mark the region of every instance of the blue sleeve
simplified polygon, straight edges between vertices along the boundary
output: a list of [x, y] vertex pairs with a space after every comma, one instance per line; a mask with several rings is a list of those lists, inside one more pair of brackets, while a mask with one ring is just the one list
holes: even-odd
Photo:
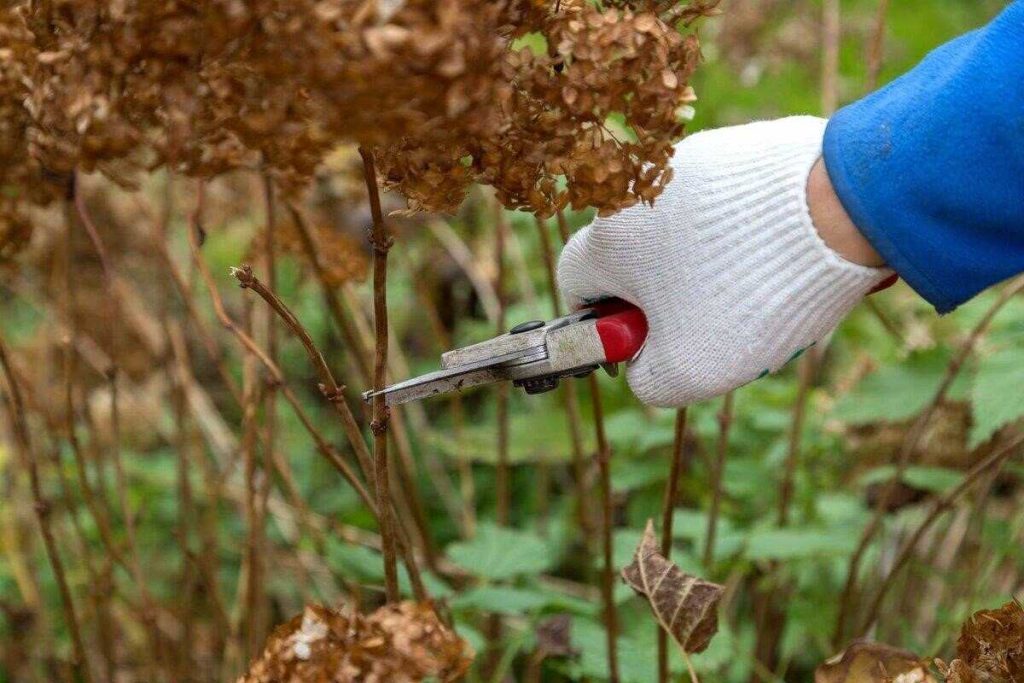
[[855, 224], [894, 270], [915, 290], [944, 314], [993, 284], [1024, 271], [1024, 0], [1016, 0], [988, 26], [963, 36], [935, 50], [920, 65], [880, 91], [839, 111], [827, 126], [824, 144], [824, 162], [840, 199]]

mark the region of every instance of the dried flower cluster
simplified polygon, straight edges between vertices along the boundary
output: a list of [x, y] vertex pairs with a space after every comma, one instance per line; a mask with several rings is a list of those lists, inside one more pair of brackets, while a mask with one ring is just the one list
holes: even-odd
[[98, 170], [130, 187], [135, 173], [165, 166], [180, 173], [206, 178], [235, 168], [264, 167], [286, 188], [303, 187], [328, 152], [342, 142], [376, 147], [388, 183], [405, 193], [413, 208], [442, 211], [455, 209], [473, 182], [493, 184], [505, 205], [550, 214], [556, 207], [592, 205], [609, 212], [655, 196], [667, 180], [671, 145], [683, 131], [677, 109], [694, 97], [686, 84], [700, 56], [696, 37], [683, 35], [675, 25], [711, 12], [711, 2], [608, 2], [601, 9], [581, 0], [250, 0], [91, 3], [86, 0], [17, 0], [6, 4], [0, 28], [0, 253], [10, 251], [26, 232], [15, 206], [20, 201], [44, 202], [63, 191], [72, 172]]
[[269, 638], [262, 654], [238, 683], [273, 683], [290, 681], [392, 683], [419, 681], [429, 678], [441, 681], [457, 680], [471, 663], [472, 651], [460, 638], [439, 622], [432, 608], [426, 604], [404, 602], [385, 606], [368, 616], [357, 614], [350, 616], [320, 606], [308, 606], [302, 614], [276, 629]]
[[543, 216], [569, 204], [578, 209], [590, 205], [610, 213], [643, 200], [652, 201], [670, 178], [671, 145], [684, 131], [679, 108], [694, 99], [687, 83], [700, 58], [696, 36], [684, 36], [652, 9], [632, 9], [629, 3], [606, 3], [602, 10], [584, 2], [562, 2], [558, 12], [533, 12], [518, 29], [540, 38], [547, 50], [517, 49], [503, 37], [500, 57], [492, 64], [487, 95], [473, 104], [456, 99], [456, 111], [466, 109], [463, 125], [428, 126], [384, 146], [383, 162], [388, 178], [419, 208], [450, 210], [459, 204], [468, 186], [475, 181], [493, 185], [505, 206], [532, 210]]
[[1024, 678], [1024, 605], [1015, 600], [998, 609], [978, 611], [964, 623], [957, 644], [957, 657], [947, 666], [940, 662], [940, 668], [946, 676], [948, 683], [981, 683], [987, 681], [1016, 681]]

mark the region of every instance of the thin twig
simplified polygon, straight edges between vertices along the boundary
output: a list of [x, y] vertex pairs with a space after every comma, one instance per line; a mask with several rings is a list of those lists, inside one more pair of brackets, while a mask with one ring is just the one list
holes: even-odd
[[[257, 362], [253, 354], [246, 354], [243, 359], [243, 408], [241, 426], [240, 452], [243, 460], [244, 522], [247, 532], [239, 573], [239, 591], [241, 600], [236, 613], [237, 621], [231, 625], [234, 638], [234, 651], [240, 655], [242, 662], [250, 661], [260, 643], [255, 642], [259, 607], [260, 560], [259, 517], [257, 510], [257, 472], [258, 406], [263, 398], [264, 387], [258, 386]], [[252, 305], [248, 302], [242, 319], [246, 334], [252, 335], [253, 317]]]
[[[298, 207], [289, 202], [287, 206], [307, 256], [312, 266], [330, 313], [355, 362], [356, 369], [364, 384], [372, 384], [370, 343], [363, 340], [370, 336], [369, 330], [364, 336], [360, 314], [355, 305], [348, 305], [350, 313], [346, 315], [342, 301], [328, 281], [314, 233]], [[407, 505], [410, 510], [415, 532], [426, 557], [428, 566], [436, 569], [437, 551], [429, 532], [423, 507], [409, 472], [412, 461], [411, 449], [399, 411], [394, 411], [389, 420], [389, 431], [394, 440], [398, 455], [398, 478], [402, 493], [407, 500], [400, 497], [394, 503]], [[374, 480], [373, 463], [368, 451], [364, 444], [356, 451], [368, 482]], [[345, 415], [341, 415], [345, 425], [346, 433], [351, 434], [353, 429], [359, 432], [354, 420]], [[338, 398], [343, 397], [339, 389]]]
[[822, 31], [822, 104], [825, 115], [829, 116], [837, 110], [839, 101], [839, 66], [840, 52], [841, 18], [840, 0], [824, 0], [823, 6]]
[[890, 0], [878, 0], [877, 9], [874, 28], [872, 32], [868, 53], [865, 84], [866, 92], [871, 93], [878, 87], [879, 79], [884, 59], [886, 23]]
[[[684, 470], [687, 410], [684, 406], [676, 411], [674, 443], [669, 477], [666, 483], [662, 507], [662, 524], [661, 553], [667, 561], [671, 555], [673, 532], [673, 514], [678, 500], [678, 484]], [[657, 633], [658, 651], [658, 674], [660, 683], [668, 683], [670, 676], [668, 649], [668, 634], [659, 624]]]
[[797, 367], [798, 383], [797, 394], [792, 407], [792, 415], [786, 460], [780, 490], [778, 516], [778, 525], [783, 528], [789, 524], [789, 514], [792, 502], [796, 472], [799, 463], [801, 443], [805, 419], [807, 398], [815, 368], [815, 356], [811, 353], [807, 353], [800, 360]]
[[[404, 513], [397, 517], [398, 528], [409, 528], [410, 535], [415, 534], [431, 568], [436, 569], [438, 559], [438, 551], [431, 534], [425, 506], [419, 493], [414, 477], [416, 465], [412, 452], [412, 446], [403, 419], [402, 406], [395, 406], [389, 411], [388, 433], [398, 458], [389, 459], [389, 469], [393, 469], [399, 488], [398, 495], [393, 494], [395, 506]], [[375, 335], [364, 318], [354, 290], [350, 287], [343, 285], [343, 295], [356, 327], [366, 340], [365, 345], [369, 347], [375, 345]], [[401, 349], [389, 347], [389, 371], [392, 370], [390, 356], [401, 357]], [[444, 495], [444, 488], [438, 487], [438, 495]], [[414, 407], [422, 411], [421, 406]]]
[[608, 655], [609, 680], [613, 683], [619, 682], [617, 637], [618, 633], [618, 620], [614, 597], [615, 573], [613, 539], [613, 495], [610, 470], [611, 451], [605, 431], [601, 393], [596, 373], [592, 373], [589, 378], [594, 422], [597, 444], [597, 457], [601, 483], [603, 563], [601, 579], [601, 589]]
[[902, 333], [886, 312], [872, 296], [868, 296], [862, 301], [868, 310], [873, 314], [887, 334], [889, 335], [898, 348], [904, 348], [907, 343]]
[[[573, 382], [562, 382], [561, 387], [567, 417], [572, 459], [572, 465], [577, 501], [577, 513], [581, 536], [584, 540], [584, 548], [589, 552], [587, 540], [592, 537], [593, 524], [590, 518], [590, 509], [587, 503], [587, 463], [584, 456], [582, 425], [578, 398], [577, 385]], [[568, 223], [563, 211], [559, 210], [556, 215], [558, 229], [563, 247], [568, 241], [570, 236]], [[548, 282], [553, 291], [552, 296], [559, 302], [556, 277]], [[553, 252], [550, 257], [551, 266], [546, 268], [550, 279], [555, 271]]]
[[[215, 313], [223, 326], [237, 338], [245, 349], [259, 360], [271, 375], [272, 379], [281, 385], [283, 395], [303, 424], [314, 438], [320, 452], [336, 468], [359, 495], [371, 510], [376, 510], [376, 504], [354, 472], [334, 451], [312, 425], [306, 416], [294, 394], [284, 385], [285, 379], [281, 370], [267, 355], [265, 351], [230, 318], [224, 308], [222, 300], [207, 266], [200, 255], [197, 235], [202, 201], [202, 185], [200, 185], [196, 210], [193, 214], [189, 231], [189, 239], [194, 262], [207, 287]], [[353, 450], [358, 451], [357, 444], [353, 443]]]
[[703, 564], [706, 572], [710, 572], [713, 564], [718, 520], [723, 492], [722, 483], [728, 446], [729, 433], [733, 421], [734, 405], [734, 392], [729, 392], [725, 396], [722, 408], [718, 414], [719, 436], [716, 458], [713, 468], [711, 486], [712, 495], [703, 555]]
[[196, 297], [170, 252], [166, 236], [155, 233], [155, 249], [169, 274], [181, 301], [184, 303], [186, 312], [199, 338], [225, 386], [238, 406], [242, 405], [241, 391], [224, 361], [224, 353], [217, 340], [209, 329], [206, 322], [200, 314], [196, 305]]
[[[321, 380], [321, 391], [332, 398], [331, 402], [342, 416], [347, 434], [354, 430], [349, 439], [354, 438], [353, 449], [358, 451], [361, 447], [364, 452], [363, 459], [369, 457], [353, 416], [335, 379], [321, 352], [316, 346], [307, 330], [283, 301], [254, 275], [250, 267], [244, 266], [240, 268], [233, 268], [231, 272], [243, 288], [251, 290], [261, 297], [286, 324], [293, 334], [300, 340]], [[397, 542], [407, 567], [414, 592], [419, 599], [426, 595], [418, 567], [404, 540], [398, 535]], [[295, 408], [300, 419], [317, 441], [322, 451], [334, 453], [300, 410]], [[282, 383], [282, 393], [291, 404], [293, 399], [291, 393]], [[374, 505], [371, 500], [370, 508], [379, 511], [379, 505]], [[367, 493], [362, 495], [367, 502], [371, 499]], [[280, 370], [273, 371], [280, 375]], [[331, 458], [337, 458], [335, 453]]]
[[129, 486], [121, 455], [121, 442], [119, 388], [120, 368], [118, 364], [119, 329], [115, 322], [119, 320], [119, 305], [121, 298], [118, 294], [115, 271], [104, 243], [87, 207], [80, 185], [79, 177], [76, 173], [71, 176], [69, 187], [70, 198], [81, 224], [85, 230], [100, 260], [106, 294], [107, 322], [111, 325], [110, 352], [111, 363], [105, 373], [110, 395], [111, 442], [109, 450], [114, 466], [116, 492], [123, 520], [128, 551], [127, 555], [130, 571], [138, 587], [143, 605], [143, 618], [157, 659], [163, 659], [160, 632], [154, 620], [154, 606], [137, 548], [134, 516], [129, 500]]
[[383, 546], [386, 597], [388, 602], [397, 602], [399, 597], [395, 550], [396, 544], [392, 513], [387, 449], [388, 445], [387, 431], [389, 412], [383, 393], [387, 380], [388, 323], [387, 296], [387, 256], [393, 242], [384, 220], [380, 202], [374, 156], [368, 149], [360, 148], [366, 184], [373, 222], [370, 239], [373, 250], [373, 285], [375, 344], [373, 390], [377, 392], [373, 400], [373, 414], [371, 428], [373, 433], [375, 474], [374, 478], [380, 511], [380, 523]]
[[[457, 517], [463, 538], [471, 538], [475, 535], [476, 525], [476, 487], [471, 460], [468, 456], [465, 440], [465, 410], [461, 392], [452, 392], [449, 396], [451, 409], [452, 429], [456, 452], [455, 459], [457, 463], [459, 478], [459, 501], [462, 507], [461, 512]], [[416, 288], [417, 297], [429, 320], [440, 349], [445, 350], [452, 348], [453, 341], [450, 333], [441, 320], [437, 304], [426, 288]]]
[[893, 585], [897, 576], [910, 559], [918, 544], [929, 529], [941, 516], [946, 511], [987, 472], [999, 468], [1024, 445], [1024, 434], [1020, 434], [1008, 443], [988, 456], [969, 470], [960, 484], [934, 501], [925, 517], [908, 539], [901, 547], [893, 563], [892, 568], [879, 588], [872, 601], [865, 617], [858, 628], [857, 633], [865, 633], [878, 617], [883, 600]]
[[[507, 383], [502, 382], [496, 389], [497, 452], [496, 471], [496, 515], [498, 524], [505, 526], [509, 525], [511, 489], [511, 477], [509, 461], [509, 389]], [[496, 271], [494, 287], [497, 303], [496, 333], [500, 335], [506, 332], [505, 256], [506, 235], [507, 227], [503, 209], [499, 203], [495, 209], [495, 255]]]
[[129, 565], [115, 542], [111, 525], [109, 507], [103, 494], [104, 488], [102, 478], [94, 493], [88, 477], [86, 458], [75, 430], [75, 410], [73, 394], [75, 363], [75, 344], [78, 333], [73, 314], [76, 289], [73, 285], [73, 276], [71, 265], [73, 260], [72, 239], [73, 217], [70, 207], [66, 207], [63, 258], [63, 288], [61, 310], [67, 330], [62, 341], [65, 424], [66, 437], [71, 449], [77, 472], [82, 497], [95, 522], [102, 543], [109, 557], [119, 564], [134, 578]]
[[325, 301], [345, 344], [348, 348], [361, 378], [368, 385], [373, 377], [369, 361], [370, 351], [363, 343], [354, 323], [345, 313], [335, 290], [328, 282], [326, 271], [320, 257], [319, 248], [312, 230], [298, 207], [289, 201], [286, 205], [294, 223], [304, 250], [319, 284]]
[[[259, 552], [252, 566], [256, 580], [250, 587], [251, 615], [253, 622], [249, 628], [249, 640], [250, 652], [255, 654], [266, 634], [268, 616], [261, 600], [266, 562], [267, 546], [266, 525], [267, 507], [277, 443], [277, 384], [270, 381], [263, 389], [264, 418], [263, 441], [263, 458], [258, 469], [254, 468], [254, 475], [259, 478], [254, 483], [256, 495], [254, 548]], [[268, 285], [272, 289], [277, 289], [277, 271], [276, 244], [277, 234], [275, 190], [272, 177], [265, 171], [261, 176], [266, 224], [264, 246], [264, 259], [267, 270]], [[265, 319], [267, 351], [271, 359], [278, 363], [278, 327], [276, 317], [268, 311]]]
[[498, 301], [492, 285], [487, 278], [481, 271], [473, 254], [469, 248], [447, 222], [441, 221], [430, 221], [427, 226], [431, 233], [463, 271], [471, 283], [483, 309], [489, 320], [496, 321], [498, 314]]
[[49, 519], [51, 508], [43, 493], [36, 456], [33, 451], [21, 393], [4, 340], [0, 336], [0, 363], [7, 381], [8, 399], [7, 407], [21, 463], [28, 471], [34, 511], [42, 534], [47, 556], [57, 583], [67, 626], [71, 634], [77, 667], [86, 683], [92, 683], [92, 673], [84, 646], [79, 622], [74, 603]]
[[871, 541], [882, 526], [886, 512], [935, 412], [945, 399], [954, 382], [978, 343], [999, 311], [1015, 296], [1024, 290], [1024, 276], [1019, 276], [1004, 287], [999, 296], [975, 326], [948, 364], [944, 376], [932, 398], [915, 420], [907, 432], [896, 459], [896, 469], [879, 496], [872, 519], [862, 533], [848, 566], [846, 580], [840, 601], [833, 639], [833, 644], [838, 647], [843, 641], [846, 620], [853, 604], [858, 573], [862, 559]]

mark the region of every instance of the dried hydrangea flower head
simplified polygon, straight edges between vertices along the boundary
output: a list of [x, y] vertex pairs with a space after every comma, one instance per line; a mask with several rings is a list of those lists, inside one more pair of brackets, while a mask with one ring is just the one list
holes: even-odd
[[238, 168], [265, 168], [286, 191], [304, 188], [329, 151], [344, 143], [375, 147], [386, 181], [407, 197], [413, 210], [452, 211], [473, 183], [491, 184], [504, 205], [548, 215], [562, 206], [595, 206], [605, 213], [655, 198], [668, 179], [671, 145], [683, 133], [678, 109], [693, 97], [687, 83], [700, 57], [697, 39], [685, 31], [690, 21], [712, 12], [712, 2], [606, 2], [601, 9], [581, 0], [233, 0], [95, 3], [88, 0], [14, 0], [0, 21], [0, 184], [0, 241], [16, 222], [18, 201], [44, 202], [61, 192], [61, 180], [75, 171], [103, 171], [115, 182], [129, 185], [133, 174], [161, 167], [204, 179]]

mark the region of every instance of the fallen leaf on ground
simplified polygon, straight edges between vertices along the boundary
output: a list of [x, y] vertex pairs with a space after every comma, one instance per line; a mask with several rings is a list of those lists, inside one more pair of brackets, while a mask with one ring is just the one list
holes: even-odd
[[472, 651], [466, 643], [439, 621], [431, 604], [408, 601], [382, 607], [368, 616], [355, 613], [345, 613], [316, 605], [307, 606], [302, 614], [275, 629], [268, 639], [263, 652], [238, 683], [291, 683], [296, 680], [311, 683], [410, 683], [430, 678], [442, 681], [455, 681], [466, 671], [472, 659]]
[[634, 556], [634, 561], [621, 572], [626, 583], [638, 593], [646, 598], [660, 624], [687, 653], [698, 653], [706, 649], [718, 629], [717, 607], [723, 592], [723, 587], [685, 573], [661, 554], [654, 531], [653, 522], [648, 521], [644, 535]]
[[815, 672], [815, 683], [936, 683], [934, 678], [929, 674], [927, 662], [913, 653], [883, 644], [858, 640], [853, 642], [842, 652], [818, 667]]

